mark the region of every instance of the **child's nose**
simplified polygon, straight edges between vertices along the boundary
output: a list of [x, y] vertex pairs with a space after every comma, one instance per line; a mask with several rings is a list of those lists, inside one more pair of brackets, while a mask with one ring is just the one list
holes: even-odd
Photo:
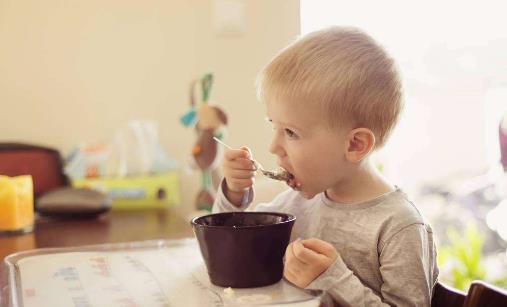
[[283, 148], [280, 143], [279, 138], [275, 135], [272, 140], [269, 149], [270, 153], [271, 153], [280, 157], [284, 156], [285, 154], [285, 152]]

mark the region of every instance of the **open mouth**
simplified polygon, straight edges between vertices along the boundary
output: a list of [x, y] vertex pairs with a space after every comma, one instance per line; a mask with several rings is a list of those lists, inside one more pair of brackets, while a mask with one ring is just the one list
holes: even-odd
[[291, 178], [285, 182], [293, 189], [296, 190], [301, 190], [301, 184], [291, 173]]
[[301, 184], [292, 173], [286, 170], [285, 168], [281, 167], [280, 167], [278, 171], [281, 176], [283, 176], [284, 180], [288, 186], [295, 190], [300, 190], [301, 186]]

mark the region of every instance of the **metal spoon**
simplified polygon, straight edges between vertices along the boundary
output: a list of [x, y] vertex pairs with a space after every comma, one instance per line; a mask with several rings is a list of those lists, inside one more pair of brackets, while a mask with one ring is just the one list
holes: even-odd
[[[255, 168], [255, 170], [260, 170], [263, 175], [269, 178], [276, 180], [284, 181], [286, 182], [293, 178], [293, 175], [289, 173], [289, 172], [282, 168], [278, 170], [272, 171], [264, 169], [262, 165], [257, 161], [253, 159], [249, 159], [253, 164]], [[230, 149], [234, 149], [232, 147], [226, 144], [219, 139], [215, 137], [212, 138], [218, 143]]]

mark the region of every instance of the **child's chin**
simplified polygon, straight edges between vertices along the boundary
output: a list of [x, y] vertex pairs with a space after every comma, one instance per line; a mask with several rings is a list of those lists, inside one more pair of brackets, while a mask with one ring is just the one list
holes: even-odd
[[307, 191], [304, 190], [300, 190], [298, 191], [301, 196], [306, 199], [311, 199], [315, 197], [318, 193], [314, 193]]

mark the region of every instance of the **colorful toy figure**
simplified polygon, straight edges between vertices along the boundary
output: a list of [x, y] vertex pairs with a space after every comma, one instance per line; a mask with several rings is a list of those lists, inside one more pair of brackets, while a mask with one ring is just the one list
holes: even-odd
[[[215, 172], [218, 164], [217, 153], [218, 148], [217, 144], [213, 139], [214, 136], [222, 140], [227, 122], [227, 117], [223, 110], [216, 106], [208, 104], [213, 80], [212, 74], [205, 74], [200, 80], [196, 80], [191, 83], [190, 92], [190, 110], [181, 117], [182, 124], [188, 127], [195, 126], [197, 135], [197, 139], [192, 149], [192, 158], [193, 162], [201, 171], [202, 180], [201, 187], [196, 199], [196, 205], [197, 209], [210, 211], [214, 200], [214, 188], [212, 184], [212, 173]], [[198, 83], [201, 85], [202, 98], [201, 103], [197, 106], [194, 95], [195, 91], [195, 87]]]

